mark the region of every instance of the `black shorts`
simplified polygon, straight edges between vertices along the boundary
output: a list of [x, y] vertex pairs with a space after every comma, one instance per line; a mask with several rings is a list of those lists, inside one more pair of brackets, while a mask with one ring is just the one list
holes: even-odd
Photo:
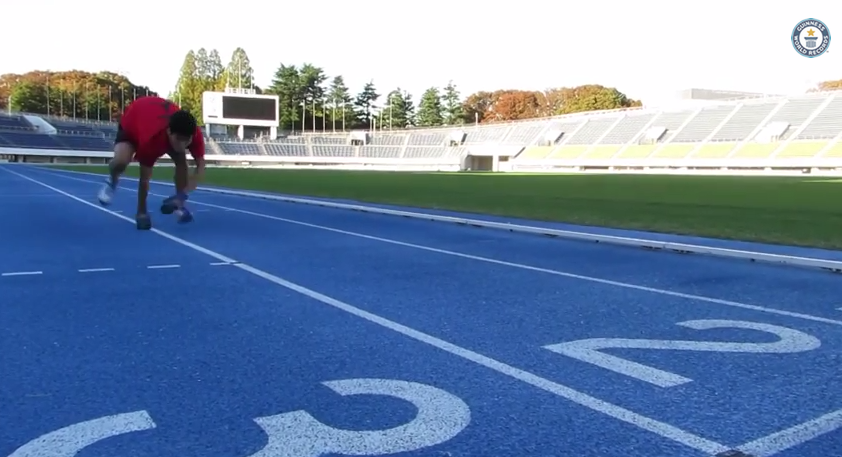
[[122, 127], [122, 125], [118, 123], [116, 136], [114, 142], [115, 146], [120, 143], [128, 143], [132, 145], [135, 150], [137, 149], [137, 144]]

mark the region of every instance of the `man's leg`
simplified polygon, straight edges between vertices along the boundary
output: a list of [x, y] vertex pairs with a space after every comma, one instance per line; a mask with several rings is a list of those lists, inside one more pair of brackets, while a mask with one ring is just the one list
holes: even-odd
[[149, 191], [149, 187], [152, 176], [153, 168], [152, 166], [140, 165], [140, 177], [138, 185], [138, 191], [137, 214], [148, 214], [147, 205], [147, 199]]
[[140, 166], [140, 177], [138, 181], [138, 194], [136, 218], [136, 227], [141, 230], [147, 230], [151, 229], [151, 219], [148, 213], [147, 204], [150, 183], [152, 176], [153, 166], [141, 163]]
[[118, 184], [120, 176], [123, 174], [130, 163], [135, 152], [134, 146], [130, 142], [124, 141], [115, 143], [114, 151], [114, 155], [108, 165], [109, 169], [109, 176], [107, 181], [97, 196], [101, 204], [106, 205], [110, 204], [112, 200]]

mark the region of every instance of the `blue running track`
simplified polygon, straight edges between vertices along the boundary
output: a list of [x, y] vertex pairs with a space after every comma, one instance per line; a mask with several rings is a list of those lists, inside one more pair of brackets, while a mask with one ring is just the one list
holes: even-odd
[[[392, 455], [419, 457], [685, 457], [727, 455], [826, 457], [842, 455], [842, 276], [804, 269], [571, 241], [200, 191], [193, 198], [196, 222], [178, 226], [173, 216], [153, 215], [156, 230], [141, 233], [133, 227], [136, 182], [126, 180], [107, 210], [97, 204], [98, 177], [20, 165], [0, 166], [0, 385], [0, 457], [292, 457]], [[154, 209], [172, 188], [156, 183], [149, 204]]]

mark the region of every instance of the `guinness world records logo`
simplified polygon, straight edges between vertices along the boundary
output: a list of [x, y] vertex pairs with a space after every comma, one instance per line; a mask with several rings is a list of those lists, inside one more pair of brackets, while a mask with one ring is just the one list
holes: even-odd
[[791, 37], [791, 41], [796, 52], [807, 58], [814, 58], [820, 56], [826, 52], [829, 46], [831, 39], [831, 35], [828, 26], [818, 19], [809, 18], [799, 22], [794, 28]]

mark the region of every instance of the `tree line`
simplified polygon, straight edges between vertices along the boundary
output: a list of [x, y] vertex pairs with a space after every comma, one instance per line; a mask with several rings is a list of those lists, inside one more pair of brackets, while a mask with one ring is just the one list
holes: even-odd
[[223, 90], [227, 87], [252, 89], [256, 92], [275, 95], [279, 98], [279, 127], [283, 130], [344, 130], [352, 128], [394, 128], [425, 127], [520, 120], [586, 111], [641, 106], [641, 102], [629, 98], [619, 90], [598, 85], [587, 85], [574, 88], [556, 88], [542, 91], [506, 90], [473, 93], [464, 99], [453, 81], [430, 87], [418, 97], [399, 87], [383, 91], [370, 81], [354, 92], [347, 85], [342, 75], [327, 75], [324, 69], [312, 63], [291, 64], [283, 62], [279, 65], [267, 87], [259, 87], [254, 84], [254, 73], [246, 51], [238, 47], [233, 54], [229, 64], [223, 68], [217, 51], [201, 49], [188, 52], [183, 62], [176, 87], [170, 98], [201, 117], [203, 92], [209, 90]]
[[[253, 89], [257, 93], [273, 94], [279, 97], [279, 127], [283, 130], [344, 130], [358, 128], [387, 128], [429, 127], [475, 123], [506, 122], [588, 111], [615, 109], [642, 106], [641, 102], [630, 98], [615, 88], [592, 84], [569, 88], [552, 88], [542, 91], [515, 90], [480, 91], [463, 97], [453, 80], [429, 87], [418, 97], [399, 87], [383, 91], [371, 80], [356, 91], [348, 87], [342, 75], [329, 75], [320, 67], [311, 63], [280, 63], [267, 87], [257, 87], [249, 56], [243, 48], [236, 48], [225, 66], [218, 51], [201, 48], [185, 55], [176, 85], [167, 97], [202, 118], [202, 94], [206, 91], [223, 91], [227, 88]], [[22, 75], [0, 75], [0, 109], [89, 119], [108, 120], [117, 119], [125, 106], [140, 95], [156, 95], [146, 86], [136, 85], [123, 76], [110, 72], [90, 73], [78, 71], [58, 72], [35, 71]], [[842, 89], [842, 80], [820, 83], [818, 90]]]
[[136, 85], [124, 76], [106, 71], [95, 73], [74, 70], [65, 72], [32, 71], [25, 74], [8, 74], [0, 75], [0, 110], [22, 112], [89, 120], [110, 121], [118, 119], [124, 108], [135, 98], [146, 95], [158, 95], [147, 86]]
[[[492, 92], [478, 92], [463, 98], [458, 88], [452, 81], [428, 88], [418, 97], [399, 87], [383, 92], [371, 80], [356, 92], [348, 87], [342, 75], [328, 76], [323, 69], [311, 63], [295, 64], [280, 63], [267, 87], [257, 87], [249, 57], [244, 49], [236, 48], [225, 66], [218, 51], [203, 49], [189, 51], [184, 58], [176, 85], [167, 97], [202, 118], [202, 94], [206, 91], [223, 91], [227, 88], [253, 89], [257, 93], [276, 94], [279, 99], [279, 127], [283, 130], [346, 130], [356, 128], [393, 128], [426, 127], [519, 120], [585, 111], [640, 106], [640, 102], [629, 98], [618, 90], [597, 85], [552, 89], [544, 91], [500, 90]], [[145, 86], [137, 85], [121, 75], [110, 72], [91, 73], [79, 71], [56, 72], [34, 71], [23, 75], [11, 74], [0, 76], [0, 109], [105, 121], [118, 119], [122, 111], [132, 100], [145, 95], [158, 95]]]
[[[158, 94], [146, 86], [135, 84], [123, 75], [107, 71], [96, 73], [73, 70], [60, 72], [32, 71], [25, 74], [10, 74], [0, 75], [0, 110], [92, 120], [113, 121], [118, 119], [127, 105], [138, 97]], [[178, 85], [168, 98], [182, 102], [186, 108], [198, 113], [201, 119], [201, 100], [203, 91], [223, 90], [226, 85], [232, 84], [247, 87], [253, 84], [253, 71], [244, 50], [238, 48], [233, 53], [227, 66], [223, 66], [218, 52], [214, 50], [209, 53], [204, 50], [187, 53]]]

